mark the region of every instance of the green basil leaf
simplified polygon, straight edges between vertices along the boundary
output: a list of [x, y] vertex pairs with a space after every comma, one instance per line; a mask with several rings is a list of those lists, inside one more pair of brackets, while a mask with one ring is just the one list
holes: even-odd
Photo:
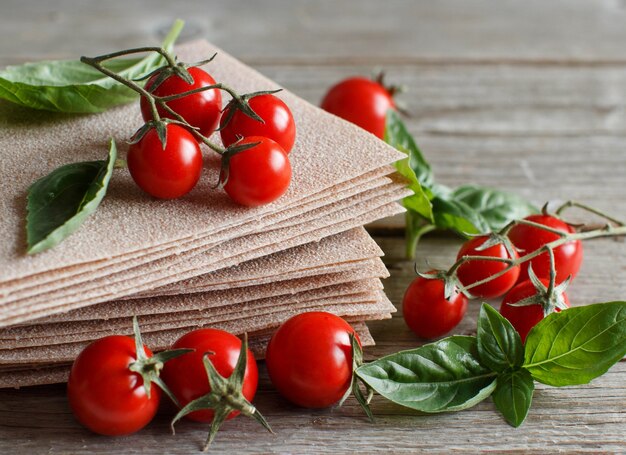
[[497, 231], [501, 229], [511, 221], [524, 218], [529, 215], [534, 213], [538, 213], [538, 209], [519, 195], [486, 187], [471, 185], [465, 185], [455, 189], [452, 194], [454, 199], [465, 204], [480, 214], [492, 231]]
[[495, 371], [501, 372], [507, 369], [515, 368], [521, 366], [524, 360], [524, 350], [520, 335], [518, 333], [507, 319], [505, 318], [495, 309], [491, 305], [483, 303], [480, 310], [477, 328], [477, 345], [478, 351], [482, 364]]
[[[91, 67], [77, 60], [66, 60], [62, 61], [45, 61], [9, 67], [0, 72], [0, 97], [17, 104], [30, 108], [57, 112], [74, 113], [94, 113], [101, 112], [109, 108], [135, 100], [138, 94], [122, 84], [108, 77]], [[149, 73], [164, 64], [163, 58], [154, 52], [144, 58], [115, 59], [106, 63], [107, 67], [128, 79], [135, 79]], [[170, 51], [184, 24], [184, 21], [177, 20], [161, 46]]]
[[495, 391], [493, 393], [492, 398], [496, 407], [502, 414], [507, 422], [514, 427], [518, 427], [523, 423], [526, 418], [531, 405], [534, 388], [534, 381], [530, 373], [524, 369], [506, 372], [499, 375], [497, 379]]
[[432, 205], [427, 194], [423, 191], [422, 187], [418, 181], [413, 170], [409, 165], [409, 158], [408, 158], [395, 162], [395, 167], [400, 174], [407, 178], [409, 182], [408, 186], [415, 194], [405, 197], [402, 202], [404, 207], [411, 211], [413, 211], [425, 218], [431, 222], [433, 221]]
[[116, 143], [112, 139], [107, 160], [103, 161], [81, 162], [63, 166], [37, 181], [30, 187], [27, 200], [27, 217], [26, 221], [28, 253], [33, 254], [46, 250], [58, 244], [78, 229], [87, 217], [95, 211], [106, 193], [115, 163], [117, 155]]
[[463, 202], [455, 199], [452, 195], [445, 196], [437, 196], [432, 200], [434, 220], [436, 226], [441, 229], [449, 229], [455, 231], [461, 235], [486, 233], [491, 231], [490, 227], [481, 214]]
[[626, 355], [626, 302], [618, 301], [571, 308], [557, 313], [553, 313], [541, 321], [530, 331], [525, 344], [525, 367], [532, 375], [535, 380], [551, 386], [563, 386], [585, 384], [604, 373], [613, 365]]
[[496, 374], [482, 365], [478, 359], [476, 337], [452, 336], [431, 344], [425, 345], [415, 349], [395, 353], [359, 367], [356, 371], [357, 376], [372, 389], [394, 403], [417, 410], [430, 413], [466, 409], [483, 400], [491, 394], [495, 387]]
[[414, 174], [417, 180], [422, 187], [429, 188], [434, 184], [434, 177], [430, 165], [425, 159], [415, 141], [402, 121], [399, 114], [394, 110], [389, 110], [386, 117], [386, 125], [384, 137], [385, 142], [408, 155], [408, 163]]

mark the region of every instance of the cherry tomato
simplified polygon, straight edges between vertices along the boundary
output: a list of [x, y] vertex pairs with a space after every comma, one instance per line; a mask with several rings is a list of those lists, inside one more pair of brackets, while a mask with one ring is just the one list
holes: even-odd
[[[466, 262], [457, 269], [457, 275], [461, 283], [466, 286], [482, 280], [499, 272], [507, 267], [506, 263], [494, 261], [486, 261], [476, 260]], [[520, 272], [520, 266], [515, 266], [501, 276], [483, 284], [467, 290], [474, 296], [480, 298], [492, 298], [502, 296], [515, 285]], [[477, 250], [490, 236], [480, 236], [474, 237], [464, 243], [457, 255], [457, 260], [464, 256], [485, 256], [496, 257], [506, 259], [510, 258], [505, 245], [501, 243], [489, 247], [483, 250]], [[513, 257], [510, 259], [518, 259], [517, 253], [513, 250]]]
[[[580, 268], [583, 257], [582, 241], [577, 240], [569, 242], [554, 249], [554, 254], [557, 284], [563, 282], [570, 274], [574, 279]], [[548, 232], [536, 227], [525, 225], [516, 225], [509, 231], [509, 237], [512, 242], [520, 251], [520, 255], [528, 254], [559, 238], [557, 234]], [[561, 231], [569, 233], [574, 232], [573, 228], [559, 219], [549, 215], [538, 214], [529, 216], [524, 219]], [[549, 279], [550, 267], [550, 260], [547, 252], [529, 261], [537, 277]], [[518, 283], [528, 279], [528, 263], [524, 263], [521, 268]]]
[[340, 82], [331, 88], [322, 100], [321, 107], [325, 110], [355, 124], [382, 139], [384, 135], [387, 113], [389, 109], [394, 109], [395, 105], [392, 97], [385, 87], [379, 83], [362, 77], [353, 77]]
[[[501, 303], [500, 312], [513, 326], [517, 330], [524, 342], [528, 334], [533, 327], [544, 318], [544, 314], [542, 306], [538, 304], [518, 307], [512, 306], [510, 304], [532, 296], [536, 294], [536, 288], [530, 280], [519, 283], [508, 292]], [[565, 303], [569, 308], [570, 304], [567, 295], [563, 292], [563, 298]], [[540, 279], [547, 287], [548, 285], [548, 280]], [[559, 307], [554, 310], [560, 312]]]
[[[242, 342], [239, 338], [225, 331], [214, 329], [198, 329], [183, 336], [174, 343], [172, 349], [190, 348], [196, 350], [166, 362], [161, 376], [168, 387], [180, 403], [181, 408], [193, 400], [210, 392], [209, 382], [203, 362], [204, 353], [213, 353], [208, 357], [219, 374], [227, 378], [232, 374], [238, 360]], [[256, 361], [252, 352], [248, 350], [247, 362], [242, 389], [242, 393], [248, 401], [252, 401], [256, 393], [258, 382], [258, 371]], [[203, 410], [192, 412], [184, 417], [194, 421], [211, 422], [214, 414], [213, 410]], [[239, 411], [232, 411], [226, 419], [232, 419], [238, 415]]]
[[[109, 336], [90, 343], [80, 354], [72, 366], [68, 382], [68, 395], [70, 405], [75, 416], [79, 422], [94, 432], [105, 435], [124, 435], [136, 432], [148, 424], [153, 418], [157, 411], [161, 396], [161, 390], [152, 383], [150, 398], [146, 395], [142, 377], [137, 373], [130, 371], [129, 367], [137, 358], [134, 339], [124, 336]], [[152, 352], [145, 347], [147, 357], [152, 357]]]
[[419, 337], [427, 339], [437, 338], [447, 333], [459, 324], [466, 312], [468, 300], [462, 293], [455, 293], [448, 301], [444, 296], [444, 281], [437, 279], [427, 279], [418, 276], [414, 279], [405, 292], [403, 299], [403, 317], [409, 328]]
[[192, 190], [200, 178], [203, 163], [201, 150], [193, 135], [184, 128], [175, 124], [167, 124], [167, 142], [164, 150], [155, 128], [150, 129], [139, 142], [130, 145], [127, 157], [127, 165], [132, 177], [139, 187], [152, 196], [163, 199], [170, 199], [182, 196]]
[[340, 317], [326, 312], [307, 312], [295, 316], [283, 323], [270, 340], [266, 354], [266, 364], [271, 381], [280, 394], [296, 405], [309, 408], [326, 408], [338, 402], [352, 383], [352, 352], [350, 334], [355, 334], [358, 341], [358, 336], [352, 327]]
[[[222, 106], [222, 99], [220, 89], [210, 89], [167, 102], [169, 107], [186, 120], [190, 125], [198, 128], [201, 134], [208, 137], [215, 131], [220, 118]], [[216, 84], [215, 80], [205, 71], [197, 67], [192, 67], [187, 69], [194, 80], [193, 84], [189, 84], [183, 79], [176, 75], [171, 75], [152, 91], [152, 88], [159, 74], [153, 75], [146, 83], [146, 89], [155, 95], [163, 97], [180, 94], [188, 91]], [[140, 103], [143, 118], [146, 122], [153, 119], [149, 103], [146, 98], [142, 97]], [[173, 116], [159, 105], [157, 109], [160, 117], [173, 119]]]
[[227, 194], [236, 202], [245, 206], [258, 206], [267, 204], [277, 199], [287, 191], [291, 180], [291, 167], [289, 159], [285, 151], [274, 141], [264, 137], [252, 136], [242, 140], [239, 144], [258, 143], [260, 144], [236, 154], [230, 158], [228, 179], [224, 188]]
[[253, 97], [249, 101], [249, 105], [256, 114], [263, 119], [264, 123], [260, 122], [237, 110], [225, 126], [224, 121], [229, 118], [229, 108], [223, 113], [220, 129], [220, 134], [224, 145], [229, 146], [242, 137], [259, 136], [266, 137], [278, 143], [286, 153], [290, 152], [295, 141], [296, 129], [292, 113], [285, 103], [279, 98], [271, 94], [266, 94]]

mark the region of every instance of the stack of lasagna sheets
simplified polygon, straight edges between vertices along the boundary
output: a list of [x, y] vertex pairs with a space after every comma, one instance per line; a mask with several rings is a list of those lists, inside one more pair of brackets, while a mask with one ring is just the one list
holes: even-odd
[[[365, 346], [373, 343], [364, 321], [388, 318], [395, 309], [383, 293], [380, 279], [387, 276], [379, 248], [363, 229], [362, 225], [403, 211], [397, 201], [408, 194], [404, 183], [393, 174], [392, 163], [404, 156], [374, 137], [283, 90], [279, 96], [291, 107], [297, 126], [297, 141], [290, 155], [294, 176], [288, 193], [272, 204], [257, 208], [238, 207], [220, 190], [211, 188], [218, 179], [219, 157], [206, 150], [204, 173], [197, 187], [182, 199], [167, 201], [151, 199], [136, 186], [125, 169], [114, 171], [107, 195], [97, 211], [73, 235], [51, 250], [31, 256], [25, 254], [25, 204], [28, 185], [65, 163], [104, 159], [110, 138], [115, 137], [124, 157], [125, 141], [142, 123], [137, 103], [90, 116], [73, 116], [29, 111], [6, 103], [0, 104], [0, 187], [0, 387], [13, 387], [66, 381], [72, 360], [91, 341], [110, 334], [132, 334], [132, 317], [137, 314], [146, 344], [154, 350], [163, 350], [184, 333], [200, 327], [215, 327], [240, 335], [248, 332], [252, 349], [261, 359], [270, 334], [287, 318], [304, 311], [328, 311], [343, 317], [355, 326]], [[276, 84], [204, 41], [180, 46], [178, 56], [185, 61], [198, 61], [219, 52], [208, 68], [212, 75], [242, 93], [277, 88]]]

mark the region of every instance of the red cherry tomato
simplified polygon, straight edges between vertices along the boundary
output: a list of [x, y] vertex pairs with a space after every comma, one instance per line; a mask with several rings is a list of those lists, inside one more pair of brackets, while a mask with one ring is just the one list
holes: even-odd
[[417, 336], [427, 339], [437, 338], [447, 333], [459, 324], [466, 312], [468, 300], [462, 293], [456, 293], [447, 301], [444, 296], [444, 281], [437, 279], [428, 279], [417, 276], [407, 288], [403, 298], [403, 316], [407, 325]]
[[340, 82], [331, 88], [322, 100], [321, 107], [325, 110], [357, 125], [382, 139], [384, 135], [387, 113], [389, 109], [394, 109], [395, 105], [392, 96], [380, 83], [361, 77], [353, 77]]
[[155, 128], [150, 129], [139, 142], [132, 144], [129, 148], [127, 158], [127, 165], [132, 177], [139, 187], [149, 194], [157, 198], [168, 199], [176, 198], [184, 195], [193, 189], [200, 177], [203, 163], [201, 150], [193, 135], [184, 128], [175, 124], [167, 124], [167, 142], [164, 150]]
[[[457, 271], [457, 275], [461, 283], [465, 286], [478, 282], [499, 272], [507, 267], [507, 264], [501, 262], [476, 260], [474, 261], [469, 261], [460, 266]], [[520, 266], [515, 266], [501, 276], [497, 278], [468, 290], [474, 296], [480, 298], [492, 298], [502, 296], [515, 285], [520, 272]], [[502, 243], [491, 246], [483, 250], [477, 250], [490, 236], [480, 236], [474, 237], [463, 244], [457, 256], [457, 260], [464, 256], [485, 256], [496, 257], [506, 259], [510, 258], [506, 248]], [[513, 250], [513, 260], [518, 258], [517, 253]]]
[[[137, 359], [134, 340], [125, 336], [109, 336], [90, 343], [79, 355], [72, 366], [68, 382], [68, 396], [70, 405], [75, 416], [79, 422], [94, 432], [105, 435], [124, 435], [136, 432], [148, 424], [156, 414], [162, 392], [156, 385], [152, 384], [150, 399], [146, 394], [141, 376], [137, 373], [130, 371], [129, 366]], [[152, 357], [152, 352], [145, 348], [148, 357]]]
[[224, 122], [229, 116], [229, 108], [223, 113], [220, 129], [220, 134], [224, 145], [229, 146], [242, 137], [259, 136], [266, 137], [278, 143], [286, 153], [290, 152], [295, 141], [296, 129], [292, 113], [285, 103], [279, 98], [271, 94], [266, 94], [253, 97], [249, 101], [249, 105], [257, 115], [263, 119], [264, 123], [260, 122], [237, 110], [225, 126]]
[[277, 199], [287, 191], [291, 180], [291, 167], [289, 159], [285, 151], [274, 141], [264, 137], [252, 136], [242, 140], [239, 144], [258, 143], [260, 144], [236, 154], [230, 158], [228, 179], [224, 188], [227, 194], [236, 202], [245, 206], [258, 206], [267, 204]]
[[[583, 257], [582, 241], [576, 240], [560, 246], [553, 250], [554, 254], [557, 284], [563, 282], [570, 274], [574, 279], [580, 268]], [[528, 254], [559, 238], [557, 234], [551, 233], [535, 227], [526, 225], [516, 225], [510, 231], [508, 235], [513, 244], [520, 250], [520, 255]], [[575, 231], [572, 227], [557, 218], [547, 215], [540, 214], [528, 216], [524, 219], [561, 231], [570, 233]], [[547, 252], [529, 261], [537, 277], [549, 279], [550, 269], [550, 260]], [[528, 279], [528, 263], [524, 263], [521, 268], [518, 283]]]
[[[517, 330], [524, 342], [528, 334], [533, 327], [544, 318], [543, 309], [541, 305], [537, 304], [519, 307], [511, 306], [510, 304], [532, 296], [536, 294], [536, 288], [530, 280], [516, 284], [505, 296], [500, 307], [500, 312], [513, 326]], [[563, 293], [565, 303], [569, 308], [570, 304], [567, 295]], [[541, 279], [541, 280], [547, 287], [549, 281]], [[560, 312], [559, 307], [554, 310]]]
[[[172, 349], [190, 348], [196, 350], [166, 362], [161, 376], [168, 387], [180, 403], [181, 408], [193, 400], [210, 392], [209, 382], [203, 362], [204, 353], [212, 353], [209, 358], [219, 374], [227, 378], [232, 374], [238, 360], [242, 342], [239, 338], [225, 331], [214, 329], [198, 329], [183, 336], [174, 343]], [[258, 371], [256, 361], [252, 353], [249, 349], [242, 390], [243, 395], [248, 401], [252, 401], [256, 393], [258, 382]], [[195, 421], [210, 422], [213, 418], [214, 410], [203, 410], [192, 412], [184, 417]], [[228, 415], [227, 419], [231, 419], [237, 416], [240, 412], [234, 411]]]
[[281, 395], [297, 405], [309, 408], [325, 408], [337, 403], [343, 396], [352, 382], [352, 349], [349, 335], [354, 333], [358, 341], [358, 336], [352, 327], [340, 317], [326, 312], [307, 312], [295, 316], [283, 323], [270, 340], [266, 354], [266, 364], [271, 381]]
[[[210, 89], [167, 102], [169, 107], [185, 119], [190, 125], [198, 128], [201, 134], [208, 137], [215, 131], [221, 115], [222, 103], [221, 92], [217, 89]], [[192, 85], [176, 75], [171, 75], [153, 90], [151, 90], [159, 74], [153, 75], [146, 83], [146, 89], [155, 95], [163, 97], [180, 94], [188, 91], [216, 84], [215, 80], [205, 71], [197, 67], [187, 68], [194, 81]], [[142, 96], [140, 103], [143, 118], [146, 122], [153, 119], [149, 102]], [[161, 118], [174, 118], [171, 114], [159, 106], [157, 110]]]

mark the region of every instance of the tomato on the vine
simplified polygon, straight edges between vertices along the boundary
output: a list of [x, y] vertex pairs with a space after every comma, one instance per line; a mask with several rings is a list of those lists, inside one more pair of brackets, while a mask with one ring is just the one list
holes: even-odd
[[[507, 264], [503, 262], [484, 260], [469, 260], [461, 265], [456, 272], [459, 280], [465, 287], [494, 275], [507, 268]], [[479, 248], [491, 238], [488, 236], [479, 236], [472, 238], [464, 243], [457, 255], [457, 260], [464, 256], [484, 256], [495, 257], [505, 259], [517, 259], [519, 254], [512, 248], [508, 251], [504, 243], [498, 243], [483, 249]], [[473, 296], [481, 298], [492, 298], [504, 295], [507, 291], [513, 287], [517, 280], [520, 272], [520, 266], [513, 266], [501, 276], [478, 286], [472, 288], [468, 290]]]
[[[166, 103], [171, 109], [185, 119], [191, 126], [199, 128], [199, 132], [206, 137], [210, 136], [215, 130], [220, 118], [222, 106], [222, 97], [219, 89], [210, 89], [173, 100]], [[154, 75], [147, 81], [145, 88], [155, 96], [163, 97], [181, 94], [185, 92], [215, 84], [216, 82], [207, 72], [197, 67], [189, 67], [188, 71], [194, 81], [191, 85], [175, 73], [168, 77], [155, 88], [154, 85], [159, 77], [158, 73]], [[149, 101], [143, 96], [140, 101], [141, 112], [145, 122], [153, 119]], [[175, 119], [174, 117], [162, 107], [158, 105], [157, 112], [161, 118]]]
[[166, 127], [166, 146], [164, 150], [155, 128], [150, 128], [139, 141], [130, 145], [127, 157], [127, 165], [133, 179], [139, 187], [149, 194], [157, 198], [168, 199], [176, 198], [184, 195], [193, 189], [200, 177], [203, 163], [202, 155], [199, 145], [191, 133], [181, 126], [169, 123]]
[[[524, 306], [514, 306], [510, 305], [538, 294], [537, 288], [529, 279], [518, 284], [509, 291], [504, 297], [500, 308], [500, 312], [513, 326], [517, 330], [524, 342], [528, 334], [533, 327], [544, 318], [544, 310], [542, 305], [538, 303]], [[564, 304], [568, 307], [571, 305], [565, 291], [561, 295]], [[547, 287], [549, 282], [543, 278], [539, 280]], [[558, 307], [553, 310], [559, 313], [560, 309]]]
[[[546, 244], [559, 239], [559, 235], [533, 226], [518, 224], [510, 230], [508, 236], [521, 255], [525, 255], [541, 248]], [[570, 274], [574, 279], [580, 268], [583, 257], [583, 247], [580, 239], [566, 243], [553, 250], [556, 270], [556, 284], [560, 283], [566, 280]], [[550, 274], [550, 263], [549, 254], [545, 252], [522, 265], [518, 281], [519, 283], [528, 279], [528, 268], [530, 264], [537, 277], [548, 279]], [[575, 230], [568, 224], [553, 216], [541, 214], [527, 216], [525, 219], [566, 233], [571, 233]]]
[[[138, 359], [134, 340], [126, 336], [109, 336], [93, 342], [86, 347], [75, 360], [71, 370], [68, 382], [68, 396], [70, 405], [75, 416], [79, 422], [94, 432], [105, 435], [124, 435], [136, 432], [148, 424], [156, 413], [161, 397], [161, 390], [153, 385], [148, 398], [142, 375], [130, 370], [130, 365]], [[145, 346], [144, 348], [148, 357], [152, 357], [152, 352]]]
[[358, 342], [358, 336], [352, 327], [342, 318], [326, 312], [307, 312], [295, 316], [284, 322], [271, 338], [266, 355], [266, 364], [271, 381], [280, 394], [295, 404], [309, 408], [324, 408], [338, 403], [352, 383], [352, 369], [353, 361], [350, 334], [354, 334]]
[[[173, 344], [172, 349], [181, 349], [185, 348], [194, 349], [194, 352], [190, 352], [168, 362], [163, 369], [162, 377], [167, 386], [183, 407], [192, 401], [210, 392], [209, 380], [203, 362], [204, 355], [208, 353], [208, 357], [214, 367], [220, 375], [226, 378], [230, 377], [236, 367], [242, 345], [241, 339], [227, 332], [216, 329], [199, 329], [188, 333], [180, 338]], [[256, 393], [258, 381], [258, 371], [256, 361], [252, 352], [248, 349], [241, 393], [248, 401], [252, 401]], [[196, 421], [211, 422], [215, 413], [212, 409], [203, 409], [184, 415], [189, 419]], [[239, 411], [231, 411], [226, 419], [231, 419], [238, 415]]]
[[289, 187], [292, 175], [290, 162], [286, 152], [274, 141], [265, 137], [251, 136], [240, 141], [237, 145], [259, 143], [253, 147], [239, 152], [230, 157], [228, 164], [228, 176], [224, 188], [227, 194], [236, 202], [245, 206], [258, 206], [270, 203], [283, 195]]
[[443, 280], [423, 278], [418, 276], [410, 284], [403, 297], [403, 316], [407, 325], [417, 336], [427, 339], [437, 338], [447, 333], [459, 324], [466, 312], [468, 301], [467, 297], [459, 292], [455, 291], [448, 301], [445, 297], [445, 286]]
[[355, 124], [382, 139], [384, 136], [387, 112], [395, 107], [392, 95], [381, 83], [362, 77], [353, 77], [342, 81], [331, 88], [324, 97], [321, 104], [322, 109]]
[[251, 98], [248, 102], [249, 106], [264, 122], [260, 122], [237, 109], [233, 114], [231, 110], [235, 108], [229, 104], [223, 113], [220, 126], [220, 133], [223, 144], [229, 146], [241, 138], [253, 136], [261, 136], [271, 139], [280, 145], [286, 153], [290, 152], [295, 142], [296, 128], [293, 116], [287, 105], [279, 98], [272, 94], [262, 94]]

